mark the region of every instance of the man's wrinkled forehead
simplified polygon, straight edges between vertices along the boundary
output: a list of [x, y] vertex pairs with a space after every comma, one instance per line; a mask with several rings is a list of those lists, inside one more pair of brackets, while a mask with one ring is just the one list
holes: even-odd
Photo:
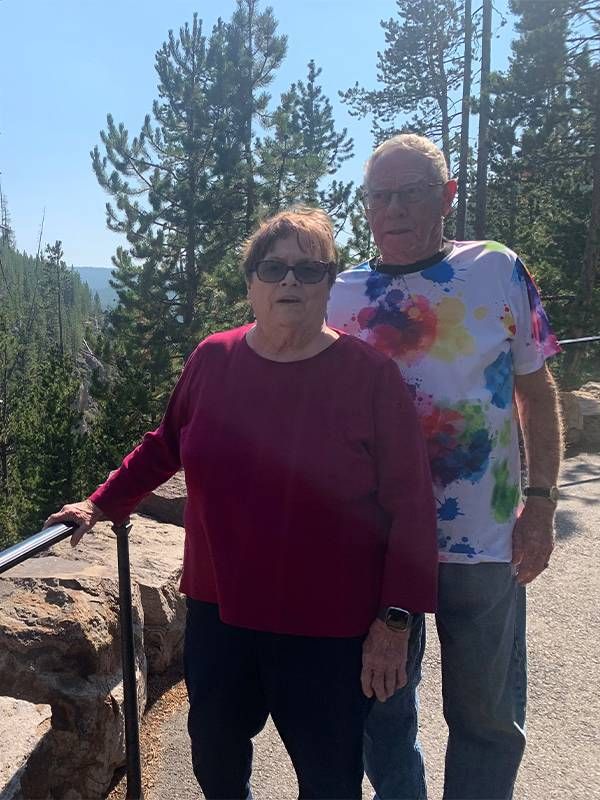
[[391, 150], [382, 154], [372, 165], [367, 181], [367, 188], [397, 188], [407, 185], [421, 184], [432, 180], [432, 166], [430, 160], [419, 152], [407, 150]]

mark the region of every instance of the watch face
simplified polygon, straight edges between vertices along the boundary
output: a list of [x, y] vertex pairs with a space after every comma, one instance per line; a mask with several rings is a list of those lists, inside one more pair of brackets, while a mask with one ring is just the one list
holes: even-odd
[[387, 611], [385, 622], [387, 626], [395, 630], [402, 631], [406, 631], [410, 626], [412, 618], [411, 613], [403, 609], [393, 607], [389, 607]]
[[557, 502], [559, 498], [559, 492], [558, 487], [554, 486], [550, 488], [549, 496], [550, 498], [553, 502]]

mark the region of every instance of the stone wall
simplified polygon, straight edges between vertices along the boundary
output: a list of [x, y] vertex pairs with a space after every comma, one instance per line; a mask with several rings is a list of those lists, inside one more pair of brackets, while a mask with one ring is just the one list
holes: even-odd
[[[0, 708], [4, 723], [0, 767], [0, 798], [4, 799], [39, 798], [62, 800], [98, 800], [104, 796], [116, 769], [125, 764], [125, 753], [116, 542], [109, 523], [101, 523], [73, 549], [67, 540], [39, 556], [24, 562], [0, 577]], [[145, 708], [147, 674], [163, 671], [182, 656], [186, 601], [178, 591], [184, 536], [182, 526], [134, 514], [130, 543], [137, 683], [140, 716]], [[8, 749], [3, 740], [12, 727], [22, 733], [20, 744]], [[165, 490], [169, 495], [179, 490], [167, 484]], [[180, 522], [184, 500], [177, 500]], [[181, 481], [175, 478], [175, 487], [181, 487]]]
[[568, 392], [562, 392], [560, 396], [563, 418], [565, 441], [568, 447], [591, 452], [600, 452], [600, 383], [594, 382], [589, 382], [576, 391]]

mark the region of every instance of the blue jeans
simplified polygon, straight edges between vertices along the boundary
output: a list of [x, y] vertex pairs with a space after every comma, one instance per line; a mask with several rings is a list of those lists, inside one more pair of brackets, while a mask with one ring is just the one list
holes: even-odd
[[[441, 649], [443, 709], [449, 732], [445, 766], [444, 800], [510, 800], [525, 744], [526, 669], [525, 620], [525, 590], [516, 583], [510, 564], [440, 564], [439, 607], [436, 620]], [[365, 768], [380, 800], [424, 800], [426, 794], [423, 761], [417, 741], [417, 688], [421, 675], [421, 659], [424, 643], [424, 634], [415, 632], [415, 641], [409, 644], [409, 683], [385, 703], [375, 703], [368, 717], [365, 734]]]
[[414, 616], [408, 647], [407, 664], [408, 683], [384, 703], [375, 701], [367, 718], [363, 739], [365, 771], [381, 800], [401, 799], [420, 800], [426, 798], [425, 772], [422, 754], [418, 740], [418, 685], [421, 679], [421, 666], [425, 645], [425, 625], [424, 614]]

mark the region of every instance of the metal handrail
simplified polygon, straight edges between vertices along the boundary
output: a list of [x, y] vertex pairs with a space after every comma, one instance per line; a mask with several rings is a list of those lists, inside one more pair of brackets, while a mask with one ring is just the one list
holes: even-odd
[[558, 344], [562, 346], [567, 345], [573, 344], [588, 343], [593, 342], [600, 341], [600, 335], [594, 335], [585, 337], [568, 339], [559, 340]]
[[61, 523], [50, 527], [37, 533], [26, 539], [0, 552], [0, 574], [8, 570], [29, 558], [54, 545], [71, 535], [78, 526], [74, 523]]
[[[119, 581], [119, 609], [123, 682], [127, 781], [126, 800], [143, 800], [139, 738], [139, 728], [137, 694], [135, 667], [135, 658], [129, 553], [129, 533], [132, 526], [128, 519], [124, 524], [111, 526], [117, 540], [118, 577]], [[78, 526], [74, 523], [67, 522], [51, 526], [0, 552], [0, 575], [26, 560], [66, 538], [74, 532]]]

